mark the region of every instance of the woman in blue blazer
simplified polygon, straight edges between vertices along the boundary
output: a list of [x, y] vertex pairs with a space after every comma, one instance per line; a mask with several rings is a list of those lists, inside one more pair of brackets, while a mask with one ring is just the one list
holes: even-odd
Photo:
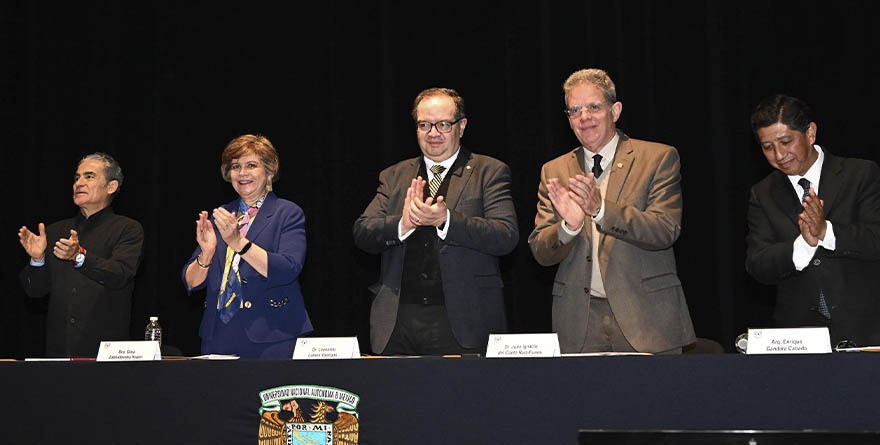
[[231, 354], [246, 358], [291, 358], [297, 338], [312, 331], [312, 326], [305, 307], [298, 279], [304, 263], [306, 252], [305, 218], [301, 208], [292, 202], [279, 198], [271, 191], [273, 179], [278, 179], [279, 161], [276, 150], [268, 139], [259, 135], [242, 135], [232, 140], [222, 152], [221, 171], [224, 179], [231, 183], [239, 198], [214, 210], [210, 220], [207, 211], [201, 211], [196, 222], [196, 238], [198, 246], [183, 268], [183, 280], [188, 293], [207, 287], [203, 317], [200, 328], [202, 354]]

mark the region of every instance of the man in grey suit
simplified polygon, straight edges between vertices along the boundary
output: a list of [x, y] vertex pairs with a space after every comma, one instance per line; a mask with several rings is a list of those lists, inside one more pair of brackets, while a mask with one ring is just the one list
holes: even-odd
[[815, 144], [818, 127], [812, 119], [809, 107], [802, 100], [789, 96], [775, 95], [762, 100], [751, 116], [752, 129], [773, 172], [752, 187], [749, 199], [746, 269], [758, 282], [777, 286], [775, 318], [777, 327], [827, 326], [833, 343], [850, 340], [861, 346], [880, 345], [880, 300], [876, 297], [880, 284], [880, 167], [873, 161], [835, 156], [825, 148]]
[[371, 289], [375, 294], [370, 315], [372, 351], [385, 355], [432, 355], [481, 353], [485, 351], [489, 333], [506, 333], [506, 322], [503, 289], [498, 257], [513, 251], [518, 241], [517, 219], [510, 191], [511, 175], [507, 165], [493, 158], [472, 153], [459, 145], [467, 123], [463, 99], [455, 90], [444, 88], [431, 88], [420, 93], [415, 99], [412, 113], [422, 156], [402, 161], [381, 171], [376, 195], [353, 225], [355, 245], [368, 252], [381, 254], [380, 282]]
[[683, 346], [695, 342], [695, 335], [681, 284], [677, 275], [673, 247], [681, 231], [682, 201], [678, 152], [671, 146], [629, 138], [615, 128], [623, 107], [617, 100], [615, 87], [609, 76], [600, 69], [585, 69], [573, 73], [563, 85], [569, 124], [582, 145], [543, 165], [538, 192], [536, 227], [529, 237], [529, 244], [536, 261], [545, 266], [558, 265], [553, 291], [552, 323], [563, 353], [590, 352], [640, 352], [670, 354], [680, 353]]

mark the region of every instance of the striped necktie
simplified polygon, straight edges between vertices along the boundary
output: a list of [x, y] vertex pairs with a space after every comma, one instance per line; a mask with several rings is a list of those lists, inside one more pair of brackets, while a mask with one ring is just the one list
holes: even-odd
[[431, 172], [433, 173], [433, 177], [429, 183], [429, 191], [432, 198], [436, 196], [442, 182], [441, 172], [442, 174], [446, 168], [441, 165], [437, 164], [431, 167]]

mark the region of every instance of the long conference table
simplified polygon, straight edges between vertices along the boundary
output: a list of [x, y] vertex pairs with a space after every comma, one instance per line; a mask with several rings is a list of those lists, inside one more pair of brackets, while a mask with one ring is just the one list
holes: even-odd
[[[668, 356], [615, 356], [503, 359], [472, 358], [393, 358], [337, 360], [166, 360], [151, 362], [98, 362], [92, 361], [36, 362], [14, 361], [0, 362], [2, 443], [19, 444], [67, 443], [110, 444], [263, 444], [287, 442], [261, 429], [262, 413], [277, 413], [279, 405], [294, 413], [288, 401], [298, 399], [307, 423], [316, 414], [323, 421], [346, 419], [347, 433], [337, 432], [333, 443], [384, 444], [578, 444], [579, 430], [807, 430], [845, 432], [880, 430], [880, 354], [863, 352], [814, 355], [755, 355], [723, 354]], [[296, 423], [287, 415], [281, 422]], [[319, 406], [308, 402], [325, 401]]]

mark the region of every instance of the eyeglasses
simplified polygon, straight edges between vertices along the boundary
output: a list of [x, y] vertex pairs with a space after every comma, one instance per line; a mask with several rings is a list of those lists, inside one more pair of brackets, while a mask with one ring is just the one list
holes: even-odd
[[426, 121], [417, 121], [416, 123], [418, 130], [426, 133], [430, 132], [432, 128], [436, 128], [438, 132], [443, 133], [448, 133], [452, 131], [454, 125], [461, 121], [464, 117], [451, 122], [449, 121], [441, 121], [433, 123]]
[[593, 115], [597, 114], [604, 110], [606, 104], [599, 102], [598, 103], [594, 103], [582, 105], [579, 105], [564, 109], [564, 113], [570, 118], [580, 117], [582, 111], [586, 111], [588, 114]]

